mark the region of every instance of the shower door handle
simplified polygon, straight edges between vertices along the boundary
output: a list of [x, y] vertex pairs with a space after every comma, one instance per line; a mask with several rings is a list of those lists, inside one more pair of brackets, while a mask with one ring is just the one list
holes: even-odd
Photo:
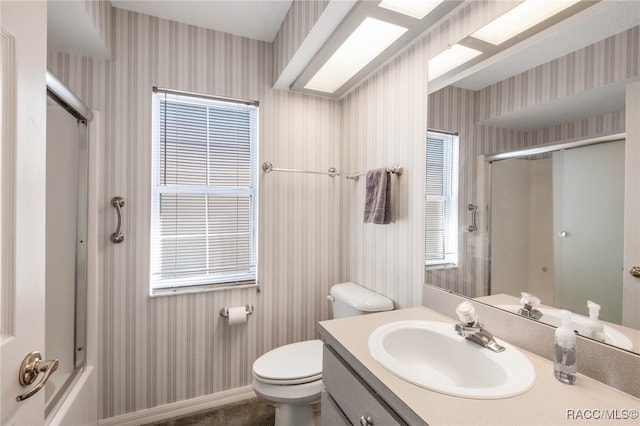
[[32, 384], [40, 373], [44, 373], [44, 375], [40, 381], [35, 386], [25, 393], [16, 397], [16, 401], [20, 402], [32, 396], [43, 388], [49, 378], [57, 369], [59, 363], [57, 359], [53, 360], [43, 361], [40, 353], [36, 351], [33, 351], [26, 356], [22, 362], [19, 372], [19, 377], [18, 377], [20, 385], [25, 386]]

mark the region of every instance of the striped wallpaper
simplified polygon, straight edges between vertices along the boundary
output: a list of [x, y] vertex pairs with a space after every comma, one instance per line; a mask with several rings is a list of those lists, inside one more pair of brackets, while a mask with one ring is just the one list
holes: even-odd
[[584, 138], [613, 133], [625, 132], [625, 110], [615, 112], [587, 118], [574, 122], [560, 124], [552, 127], [526, 132], [525, 137], [527, 145], [535, 145], [573, 139]]
[[[475, 157], [480, 153], [510, 150], [545, 138], [543, 131], [530, 134], [476, 125], [479, 94], [449, 87], [429, 97], [427, 106], [426, 60], [502, 12], [509, 2], [480, 1], [466, 4], [459, 15], [440, 26], [339, 101], [270, 89], [276, 74], [285, 64], [327, 2], [294, 2], [283, 27], [272, 44], [172, 22], [114, 8], [104, 20], [112, 30], [106, 32], [111, 55], [109, 61], [49, 52], [48, 67], [91, 107], [102, 112], [105, 125], [99, 156], [103, 159], [100, 186], [103, 197], [100, 208], [102, 276], [101, 291], [100, 418], [107, 418], [251, 384], [251, 363], [263, 352], [282, 344], [315, 337], [315, 323], [331, 314], [325, 296], [332, 284], [350, 279], [391, 297], [400, 308], [422, 304], [423, 237], [424, 140], [427, 126], [460, 131], [462, 151], [461, 206], [474, 201]], [[406, 170], [402, 176], [392, 176], [393, 223], [387, 225], [362, 224], [365, 179], [356, 182], [339, 177], [280, 173], [260, 174], [259, 270], [260, 292], [252, 288], [153, 298], [148, 297], [149, 261], [151, 86], [260, 101], [260, 162], [269, 161], [276, 167], [324, 171], [334, 166], [343, 174], [399, 164]], [[456, 270], [429, 272], [425, 280], [465, 294], [473, 294], [471, 267], [466, 263]], [[217, 314], [221, 307], [254, 304], [255, 310], [247, 325], [228, 328]], [[113, 246], [107, 239], [115, 227], [115, 214], [108, 201], [115, 195], [125, 196], [125, 243]], [[591, 120], [586, 126], [619, 126], [619, 116]], [[585, 127], [579, 124], [548, 130], [558, 137]], [[466, 258], [471, 257], [476, 237], [464, 236], [463, 251]], [[461, 225], [466, 228], [467, 212], [461, 212]]]
[[582, 92], [599, 88], [610, 84], [629, 80], [640, 75], [640, 25], [551, 61], [480, 90], [478, 100], [479, 104], [477, 120], [481, 122], [488, 119], [574, 95]]
[[342, 102], [342, 152], [343, 170], [348, 173], [365, 172], [370, 169], [399, 165], [405, 167], [402, 175], [391, 174], [392, 223], [387, 225], [363, 224], [363, 213], [366, 179], [362, 177], [358, 182], [346, 180], [342, 196], [342, 212], [344, 219], [341, 226], [342, 252], [340, 267], [341, 277], [361, 284], [393, 299], [397, 307], [421, 306], [422, 283], [424, 274], [422, 261], [424, 249], [423, 236], [420, 230], [424, 228], [423, 210], [424, 178], [424, 143], [426, 128], [426, 66], [424, 46], [415, 46], [349, 94]]
[[[251, 364], [261, 354], [274, 347], [291, 342], [316, 337], [315, 322], [329, 317], [328, 290], [339, 279], [339, 179], [326, 176], [274, 173], [260, 176], [259, 279], [261, 291], [245, 289], [149, 298], [149, 247], [151, 132], [151, 87], [155, 86], [260, 101], [260, 162], [269, 161], [276, 167], [326, 171], [331, 166], [341, 169], [339, 143], [339, 105], [336, 101], [270, 90], [272, 63], [271, 44], [189, 26], [113, 8], [112, 60], [105, 61], [49, 52], [48, 67], [85, 102], [103, 113], [105, 126], [104, 145], [99, 148], [102, 161], [101, 191], [104, 195], [101, 207], [102, 286], [102, 309], [100, 373], [100, 419], [251, 384]], [[217, 314], [222, 307], [249, 304], [256, 307], [246, 326], [227, 327]], [[115, 227], [115, 215], [108, 202], [115, 194], [126, 198], [124, 230], [126, 241], [119, 245], [110, 244], [108, 237]]]

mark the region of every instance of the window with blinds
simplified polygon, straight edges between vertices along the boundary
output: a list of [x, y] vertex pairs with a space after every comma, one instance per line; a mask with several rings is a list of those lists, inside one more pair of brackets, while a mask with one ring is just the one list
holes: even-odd
[[154, 89], [153, 98], [153, 185], [151, 243], [151, 293], [159, 293], [180, 288], [206, 285], [223, 286], [256, 283], [256, 179], [258, 107], [255, 103], [231, 101]]
[[458, 135], [429, 131], [427, 135], [426, 158], [426, 183], [425, 206], [426, 223], [425, 238], [426, 253], [425, 264], [429, 266], [453, 266], [458, 265]]

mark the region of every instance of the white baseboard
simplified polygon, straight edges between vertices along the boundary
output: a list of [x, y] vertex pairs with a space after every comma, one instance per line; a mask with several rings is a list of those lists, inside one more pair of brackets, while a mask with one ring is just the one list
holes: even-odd
[[158, 422], [167, 419], [197, 412], [256, 397], [251, 385], [243, 387], [237, 388], [217, 393], [177, 402], [134, 412], [105, 419], [99, 420], [98, 425], [103, 426], [136, 426], [149, 423]]

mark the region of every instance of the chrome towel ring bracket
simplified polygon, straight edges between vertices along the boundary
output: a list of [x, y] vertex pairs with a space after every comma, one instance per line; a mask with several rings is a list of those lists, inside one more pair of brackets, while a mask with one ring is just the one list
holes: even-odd
[[124, 197], [117, 196], [112, 198], [111, 205], [116, 209], [117, 215], [117, 227], [114, 233], [110, 237], [111, 241], [116, 244], [122, 243], [124, 240], [124, 235], [121, 231], [123, 215], [122, 214], [122, 208], [125, 204]]

